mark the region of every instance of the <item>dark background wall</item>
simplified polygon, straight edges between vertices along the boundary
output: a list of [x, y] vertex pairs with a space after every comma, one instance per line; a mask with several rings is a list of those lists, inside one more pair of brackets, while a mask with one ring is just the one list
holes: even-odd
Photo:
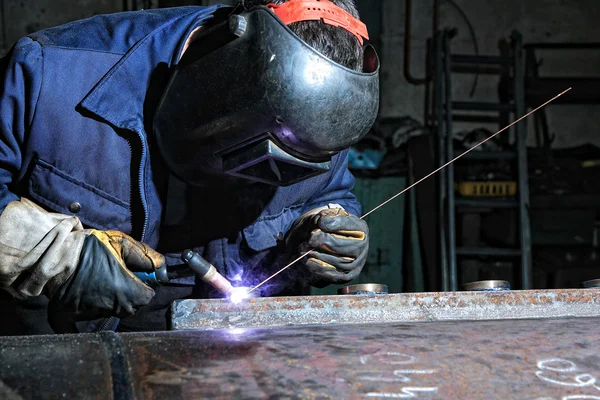
[[[501, 0], [453, 0], [461, 8], [473, 27], [481, 54], [498, 54], [498, 40], [509, 37], [514, 28], [522, 33], [524, 42], [550, 43], [555, 42], [591, 42], [600, 41], [600, 10], [598, 2], [593, 0]], [[383, 0], [382, 48], [385, 59], [383, 66], [384, 76], [382, 114], [388, 116], [407, 114], [419, 119], [423, 117], [423, 87], [408, 84], [401, 72], [403, 59], [405, 2], [397, 0]], [[600, 145], [600, 107], [594, 106], [550, 106], [549, 116], [552, 129], [556, 134], [555, 146], [562, 147], [591, 142]], [[575, 50], [562, 53], [547, 51], [540, 54], [543, 58], [540, 74], [556, 76], [570, 74], [592, 75], [600, 72], [600, 52]], [[414, 1], [413, 12], [412, 52], [413, 56], [411, 67], [417, 77], [423, 76], [426, 41], [432, 34], [432, 0], [426, 1]], [[442, 0], [440, 10], [440, 27], [456, 27], [459, 33], [453, 42], [456, 53], [473, 54], [474, 48], [464, 17], [447, 1]], [[486, 77], [480, 77], [474, 100], [496, 97], [497, 80]], [[458, 77], [452, 85], [457, 97], [468, 98], [473, 78], [468, 76], [461, 81]]]

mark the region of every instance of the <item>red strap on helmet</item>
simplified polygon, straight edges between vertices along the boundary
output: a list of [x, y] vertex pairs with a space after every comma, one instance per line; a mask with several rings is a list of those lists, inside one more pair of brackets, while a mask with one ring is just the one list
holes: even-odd
[[270, 3], [266, 6], [271, 9], [284, 24], [288, 25], [295, 22], [314, 20], [320, 20], [324, 23], [330, 25], [343, 28], [358, 38], [361, 45], [363, 44], [363, 39], [369, 39], [366, 25], [346, 11], [327, 0], [291, 0], [287, 2], [279, 5]]

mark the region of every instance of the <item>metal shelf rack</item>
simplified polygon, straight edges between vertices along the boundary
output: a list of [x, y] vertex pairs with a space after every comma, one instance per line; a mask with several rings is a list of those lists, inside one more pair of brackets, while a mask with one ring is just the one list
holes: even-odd
[[[484, 256], [498, 258], [518, 258], [520, 269], [520, 289], [531, 289], [532, 283], [531, 239], [529, 217], [529, 201], [527, 155], [527, 129], [525, 120], [512, 127], [515, 140], [511, 150], [498, 152], [471, 152], [463, 159], [472, 161], [491, 160], [505, 160], [513, 163], [516, 169], [518, 191], [516, 199], [464, 198], [456, 198], [454, 184], [455, 167], [452, 163], [442, 173], [439, 182], [439, 205], [442, 279], [442, 289], [448, 291], [457, 291], [459, 286], [457, 258]], [[501, 129], [509, 121], [511, 116], [515, 119], [526, 113], [522, 36], [517, 32], [512, 33], [509, 53], [498, 56], [482, 56], [451, 54], [451, 31], [443, 30], [437, 34], [433, 45], [434, 69], [434, 93], [435, 115], [434, 122], [437, 127], [439, 165], [444, 164], [456, 155], [453, 143], [453, 123], [461, 121], [488, 123], [497, 123]], [[518, 212], [519, 236], [519, 248], [464, 247], [456, 247], [456, 214], [470, 208], [485, 208], [516, 208]], [[511, 98], [504, 97], [502, 102], [485, 102], [463, 101], [453, 98], [452, 85], [452, 74], [474, 72], [496, 74], [509, 79], [513, 84]]]

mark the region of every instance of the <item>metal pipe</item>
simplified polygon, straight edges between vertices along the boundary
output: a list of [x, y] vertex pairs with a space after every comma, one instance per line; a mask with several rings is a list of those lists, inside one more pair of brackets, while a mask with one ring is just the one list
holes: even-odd
[[529, 43], [522, 46], [526, 49], [600, 49], [600, 42], [591, 42], [587, 43]]
[[434, 79], [435, 75], [435, 65], [431, 65], [436, 61], [431, 58], [434, 46], [439, 25], [439, 16], [440, 0], [434, 0], [433, 2], [432, 33], [431, 38], [428, 39], [426, 47], [427, 51], [426, 56], [426, 62], [425, 62], [428, 79], [426, 83], [424, 101], [424, 124], [428, 126], [433, 126], [436, 117], [435, 112], [435, 101], [434, 97], [431, 93], [431, 83]]
[[435, 34], [438, 32], [439, 28], [439, 18], [440, 4], [440, 0], [434, 0], [433, 3], [433, 14], [432, 12], [433, 18], [432, 24], [433, 28], [433, 32], [432, 37], [435, 37]]
[[[443, 67], [443, 50], [444, 36], [442, 32], [437, 32], [435, 39], [435, 59], [434, 63], [435, 71], [435, 78], [434, 82], [435, 86], [434, 93], [435, 110], [437, 111], [436, 118], [437, 130], [436, 128], [437, 148], [437, 154], [440, 166], [446, 163], [444, 143], [444, 110], [443, 106], [444, 96]], [[438, 183], [438, 213], [439, 231], [440, 255], [439, 259], [441, 272], [441, 286], [443, 291], [449, 290], [449, 277], [447, 251], [447, 242], [445, 233], [446, 229], [445, 212], [446, 187], [447, 183], [445, 177], [446, 174], [442, 173], [437, 175]]]
[[[514, 129], [515, 137], [515, 145], [517, 149], [519, 214], [519, 218], [521, 257], [521, 289], [532, 289], [532, 260], [531, 237], [529, 210], [528, 167], [527, 166], [527, 120], [517, 123]], [[526, 113], [524, 83], [522, 36], [515, 31], [512, 35], [512, 47], [514, 66], [514, 82], [515, 104], [516, 108], [515, 117], [517, 118]]]
[[429, 81], [430, 77], [428, 75], [426, 70], [426, 75], [424, 78], [415, 78], [412, 73], [411, 70], [412, 53], [411, 50], [412, 28], [412, 0], [405, 0], [405, 31], [404, 54], [404, 76], [407, 81], [412, 84], [416, 85], [420, 85], [424, 84]]
[[[447, 210], [447, 221], [448, 265], [449, 291], [458, 291], [458, 279], [456, 249], [456, 231], [455, 210], [454, 165], [452, 162], [446, 170]], [[444, 92], [445, 98], [444, 103], [445, 125], [444, 125], [446, 145], [446, 159], [450, 160], [454, 158], [453, 124], [452, 122], [453, 112], [451, 70], [450, 41], [447, 32], [443, 36], [443, 44]]]

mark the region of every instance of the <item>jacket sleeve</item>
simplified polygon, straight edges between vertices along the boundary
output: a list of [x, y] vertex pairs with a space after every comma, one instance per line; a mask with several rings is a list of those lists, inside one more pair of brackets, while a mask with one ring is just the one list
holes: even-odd
[[42, 81], [42, 53], [40, 45], [28, 37], [19, 40], [4, 58], [0, 59], [0, 199], [0, 213], [4, 210], [8, 203], [20, 199], [10, 189], [14, 179], [21, 168], [23, 147], [26, 142], [28, 133], [33, 119]]
[[334, 157], [332, 161], [332, 170], [331, 175], [325, 186], [321, 188], [318, 192], [307, 201], [302, 210], [304, 214], [317, 208], [326, 206], [331, 203], [340, 205], [350, 213], [357, 216], [361, 215], [362, 208], [354, 195], [350, 192], [354, 186], [355, 182], [354, 177], [348, 168], [348, 150], [345, 150]]

